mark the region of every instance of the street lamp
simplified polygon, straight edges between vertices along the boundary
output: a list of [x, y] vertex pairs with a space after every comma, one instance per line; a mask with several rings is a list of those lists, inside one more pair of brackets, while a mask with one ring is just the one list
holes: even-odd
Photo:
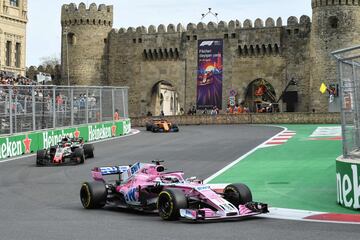
[[208, 8], [209, 11], [205, 14], [203, 12], [201, 20], [203, 20], [206, 16], [210, 14], [211, 15], [215, 17], [218, 24], [218, 13], [213, 13], [211, 10], [211, 8]]
[[69, 27], [67, 26], [65, 26], [63, 30], [63, 35], [65, 35], [66, 39], [66, 56], [67, 72], [67, 85], [70, 86], [69, 71], [69, 53], [68, 49], [69, 41], [68, 37], [69, 31]]

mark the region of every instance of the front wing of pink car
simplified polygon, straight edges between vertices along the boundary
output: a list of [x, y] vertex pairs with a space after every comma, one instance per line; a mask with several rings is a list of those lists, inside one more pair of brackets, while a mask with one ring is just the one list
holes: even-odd
[[197, 209], [180, 209], [180, 216], [182, 220], [197, 221], [212, 221], [231, 220], [235, 220], [242, 219], [260, 214], [269, 213], [267, 204], [255, 202], [251, 202], [244, 205], [239, 205], [238, 212], [229, 214], [224, 211], [215, 211], [209, 208]]

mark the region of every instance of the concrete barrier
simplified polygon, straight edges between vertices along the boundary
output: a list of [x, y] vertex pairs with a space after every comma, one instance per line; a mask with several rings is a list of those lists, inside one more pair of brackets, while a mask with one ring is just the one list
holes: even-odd
[[60, 141], [63, 136], [76, 137], [83, 137], [85, 142], [89, 142], [128, 134], [131, 129], [131, 124], [130, 119], [123, 119], [123, 120], [89, 124], [81, 125], [58, 129], [50, 129], [5, 136], [0, 137], [0, 161], [12, 157], [19, 156], [24, 154], [33, 153], [40, 149], [44, 149], [56, 144]]
[[[340, 113], [298, 113], [261, 113], [239, 114], [222, 114], [214, 116], [206, 115], [185, 115], [169, 116], [163, 117], [180, 125], [191, 125], [214, 124], [340, 124]], [[133, 126], [140, 127], [145, 126], [146, 122], [154, 117], [131, 117], [131, 121]]]
[[337, 202], [344, 207], [353, 209], [360, 210], [360, 184], [359, 186], [360, 180], [359, 178], [360, 174], [360, 159], [354, 160], [356, 159], [346, 159], [341, 156], [336, 161], [336, 171], [337, 193]]

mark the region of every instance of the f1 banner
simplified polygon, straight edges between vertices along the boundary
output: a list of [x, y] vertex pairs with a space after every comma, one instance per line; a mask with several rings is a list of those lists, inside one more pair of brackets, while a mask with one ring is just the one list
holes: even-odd
[[222, 91], [223, 69], [223, 39], [212, 39], [210, 40], [198, 40], [198, 64], [197, 87], [197, 108], [200, 109], [217, 107], [222, 110]]

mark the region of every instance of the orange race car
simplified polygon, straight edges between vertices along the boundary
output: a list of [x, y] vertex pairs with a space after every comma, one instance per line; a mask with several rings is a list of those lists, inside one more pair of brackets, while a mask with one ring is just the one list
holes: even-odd
[[146, 123], [146, 129], [147, 131], [158, 132], [178, 132], [179, 130], [178, 126], [164, 119], [152, 119], [151, 121]]

